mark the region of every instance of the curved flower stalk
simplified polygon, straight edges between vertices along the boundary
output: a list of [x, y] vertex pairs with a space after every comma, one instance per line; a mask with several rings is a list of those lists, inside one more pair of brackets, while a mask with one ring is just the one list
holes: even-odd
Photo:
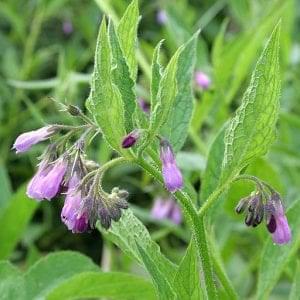
[[245, 220], [245, 225], [255, 227], [258, 225], [265, 219], [267, 229], [271, 233], [273, 242], [277, 244], [285, 244], [290, 242], [291, 238], [291, 231], [285, 214], [280, 195], [269, 185], [253, 176], [242, 175], [237, 179], [244, 179], [253, 180], [257, 185], [257, 191], [253, 193], [249, 196], [241, 199], [236, 207], [236, 212], [239, 214], [245, 212], [246, 215]]

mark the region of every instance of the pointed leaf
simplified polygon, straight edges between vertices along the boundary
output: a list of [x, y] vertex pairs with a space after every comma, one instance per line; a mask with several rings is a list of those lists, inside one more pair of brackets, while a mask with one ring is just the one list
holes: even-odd
[[197, 40], [199, 32], [197, 32], [184, 46], [178, 57], [178, 65], [176, 74], [177, 90], [176, 97], [173, 102], [170, 111], [162, 129], [161, 132], [171, 143], [175, 152], [179, 151], [182, 147], [186, 139], [192, 115], [194, 103], [193, 91], [192, 86], [194, 73], [194, 69], [196, 57], [196, 50]]
[[149, 300], [155, 299], [155, 291], [152, 284], [144, 279], [135, 275], [116, 272], [103, 273], [93, 272], [83, 272], [85, 273], [78, 274], [61, 284], [48, 295], [47, 300], [65, 300], [77, 298], [83, 299], [98, 298], [102, 298], [132, 300], [138, 300], [142, 299]]
[[275, 127], [278, 116], [279, 104], [280, 83], [279, 64], [279, 47], [280, 25], [278, 23], [272, 34], [255, 67], [250, 84], [244, 95], [241, 105], [230, 122], [225, 134], [225, 153], [223, 163], [224, 172], [223, 181], [235, 175], [253, 159], [265, 154], [275, 138]]
[[111, 50], [107, 32], [105, 17], [103, 18], [98, 35], [95, 56], [95, 62], [90, 95], [87, 101], [87, 106], [97, 122], [98, 123], [104, 137], [112, 148], [118, 151], [122, 151], [120, 145], [122, 138], [125, 134], [124, 117], [124, 110], [122, 98], [118, 88], [114, 85], [112, 75], [112, 61]]
[[197, 254], [192, 238], [190, 245], [189, 245], [185, 254], [180, 264], [174, 280], [174, 287], [176, 287], [176, 292], [180, 299], [187, 299], [196, 300], [201, 299], [200, 280], [199, 274], [200, 270], [198, 266], [198, 261]]
[[137, 73], [137, 60], [135, 51], [137, 36], [137, 31], [139, 19], [139, 15], [138, 2], [137, 0], [133, 0], [126, 10], [118, 25], [117, 32], [119, 38], [120, 44], [127, 62], [130, 71], [131, 77], [135, 82]]
[[137, 244], [137, 248], [140, 254], [142, 260], [144, 264], [152, 278], [154, 284], [157, 290], [157, 294], [159, 299], [164, 300], [175, 299], [175, 294], [167, 278], [161, 271], [153, 259], [142, 247]]
[[124, 56], [123, 55], [114, 27], [114, 25], [110, 22], [108, 28], [113, 60], [112, 60], [114, 68], [113, 69], [113, 79], [115, 84], [118, 88], [121, 94], [125, 112], [125, 125], [127, 133], [131, 132], [133, 129], [133, 120], [132, 116], [136, 108], [136, 96], [134, 92], [134, 83], [131, 78], [129, 69]]

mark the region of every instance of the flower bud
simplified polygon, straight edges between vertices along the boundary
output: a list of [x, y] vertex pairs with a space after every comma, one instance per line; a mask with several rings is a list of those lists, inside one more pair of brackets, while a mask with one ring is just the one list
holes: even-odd
[[167, 140], [163, 139], [162, 139], [160, 143], [160, 157], [162, 164], [162, 173], [164, 181], [166, 187], [170, 192], [174, 192], [182, 188], [183, 186], [183, 180], [182, 175], [176, 163], [175, 157], [172, 148], [170, 144]]
[[76, 105], [69, 104], [67, 108], [67, 111], [73, 116], [77, 116], [81, 114], [82, 113], [79, 107], [75, 106]]
[[129, 148], [133, 146], [137, 141], [140, 137], [140, 131], [139, 129], [135, 129], [126, 136], [123, 139], [122, 144], [122, 148]]
[[161, 25], [163, 25], [167, 23], [168, 19], [168, 18], [167, 14], [165, 10], [159, 10], [157, 13], [156, 20], [157, 18], [157, 23]]
[[208, 75], [203, 72], [199, 71], [198, 70], [195, 74], [195, 81], [198, 87], [199, 87], [203, 89], [208, 89], [211, 84], [211, 81]]
[[18, 153], [24, 152], [30, 149], [33, 145], [38, 143], [47, 139], [53, 134], [55, 133], [55, 126], [49, 125], [36, 130], [27, 132], [22, 134], [18, 136], [13, 146], [13, 149], [15, 149], [17, 154]]

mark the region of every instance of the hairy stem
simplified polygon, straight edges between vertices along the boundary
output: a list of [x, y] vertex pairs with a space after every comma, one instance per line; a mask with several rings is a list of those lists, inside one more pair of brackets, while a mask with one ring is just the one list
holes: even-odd
[[[218, 299], [217, 289], [215, 285], [213, 272], [212, 265], [209, 253], [204, 222], [203, 218], [199, 217], [191, 199], [182, 191], [177, 191], [174, 195], [175, 197], [180, 203], [182, 205], [183, 211], [187, 218], [186, 218], [193, 231], [196, 243], [202, 266], [208, 299]], [[140, 158], [135, 162], [161, 183], [163, 183], [163, 180], [161, 174], [157, 169], [142, 158]]]

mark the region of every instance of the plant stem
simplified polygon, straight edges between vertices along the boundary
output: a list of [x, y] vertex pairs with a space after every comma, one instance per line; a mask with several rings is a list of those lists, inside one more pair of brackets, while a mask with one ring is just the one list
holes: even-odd
[[[208, 299], [218, 299], [218, 295], [214, 280], [213, 270], [208, 248], [205, 227], [203, 218], [199, 217], [191, 199], [182, 191], [177, 191], [174, 195], [177, 200], [181, 203], [183, 210], [184, 214], [187, 216], [187, 220], [193, 231], [196, 243], [202, 266]], [[163, 183], [163, 179], [160, 173], [157, 169], [142, 158], [140, 158], [135, 161], [139, 165], [151, 175], [161, 183]]]

